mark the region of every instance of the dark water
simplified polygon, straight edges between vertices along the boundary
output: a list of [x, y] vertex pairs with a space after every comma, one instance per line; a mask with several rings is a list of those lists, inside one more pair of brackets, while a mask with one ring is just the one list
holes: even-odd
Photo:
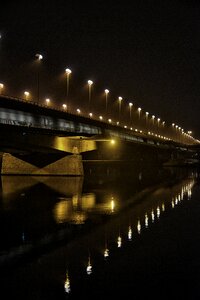
[[1, 181], [0, 220], [0, 299], [78, 299], [82, 298], [96, 299], [119, 299], [123, 297], [131, 299], [144, 299], [148, 298], [159, 299], [200, 299], [200, 196], [199, 169], [171, 168], [161, 169], [148, 166], [144, 168], [128, 164], [85, 163], [85, 177], [26, 177], [2, 176]]

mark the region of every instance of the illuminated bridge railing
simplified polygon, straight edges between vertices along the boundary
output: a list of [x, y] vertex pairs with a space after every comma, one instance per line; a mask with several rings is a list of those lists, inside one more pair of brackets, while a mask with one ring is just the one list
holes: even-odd
[[[166, 144], [166, 142], [171, 141], [186, 144], [196, 144], [196, 140], [190, 136], [186, 136], [184, 137], [178, 133], [173, 131], [173, 128], [165, 129], [169, 131], [169, 133], [166, 137], [164, 132], [159, 134], [151, 132], [147, 130], [141, 131], [131, 128], [126, 128], [120, 124], [116, 125], [114, 122], [110, 123], [105, 120], [100, 120], [96, 118], [92, 118], [79, 114], [74, 114], [56, 107], [49, 107], [45, 105], [30, 101], [13, 97], [9, 97], [4, 95], [0, 95], [0, 104], [3, 103], [0, 107], [0, 124], [8, 125], [21, 126], [59, 131], [74, 134], [72, 133], [83, 135], [101, 135], [107, 131], [114, 137], [115, 136], [129, 141], [146, 142], [149, 144]], [[23, 105], [25, 108], [21, 109]]]

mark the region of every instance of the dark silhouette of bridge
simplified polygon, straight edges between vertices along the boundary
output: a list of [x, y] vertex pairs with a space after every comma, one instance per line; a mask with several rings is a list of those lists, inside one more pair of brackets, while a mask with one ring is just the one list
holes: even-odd
[[[192, 136], [183, 132], [172, 126], [156, 126], [153, 131], [153, 124], [141, 124], [142, 129], [135, 128], [126, 126], [124, 123], [114, 122], [110, 119], [104, 120], [90, 116], [81, 115], [78, 110], [75, 115], [63, 109], [49, 107], [46, 105], [39, 105], [33, 102], [1, 95], [0, 98], [0, 129], [1, 169], [1, 174], [24, 174], [43, 175], [47, 174], [74, 175], [83, 175], [82, 156], [91, 153], [94, 158], [94, 153], [98, 153], [97, 158], [112, 160], [124, 158], [128, 159], [139, 158], [134, 154], [133, 148], [140, 152], [142, 148], [147, 153], [154, 152], [161, 153], [165, 160], [178, 155], [183, 154], [196, 155], [196, 150], [191, 150], [193, 146], [199, 143]], [[120, 147], [113, 145], [117, 142]], [[122, 146], [126, 144], [126, 151]]]

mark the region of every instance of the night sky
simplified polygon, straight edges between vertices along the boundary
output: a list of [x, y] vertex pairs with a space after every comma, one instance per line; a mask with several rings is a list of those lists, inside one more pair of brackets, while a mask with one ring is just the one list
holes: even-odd
[[1, 5], [0, 16], [0, 31], [2, 36], [0, 42], [0, 82], [5, 84], [5, 94], [22, 98], [24, 90], [30, 90], [32, 98], [36, 98], [37, 90], [36, 85], [38, 68], [35, 64], [35, 53], [41, 53], [44, 58], [40, 67], [40, 99], [50, 98], [59, 105], [65, 102], [66, 92], [66, 77], [64, 73], [66, 68], [70, 68], [72, 72], [69, 87], [69, 106], [74, 107], [84, 107], [88, 101], [87, 84], [88, 79], [93, 80], [92, 95], [93, 110], [100, 112], [104, 110], [103, 93], [105, 88], [110, 89], [109, 100], [109, 111], [116, 111], [118, 95], [123, 97], [123, 107], [124, 111], [128, 110], [128, 103], [132, 101], [134, 108], [141, 107], [143, 112], [147, 111], [169, 124], [173, 122], [182, 127], [185, 131], [192, 130], [196, 138], [200, 137], [200, 22], [200, 6], [199, 1], [189, 0], [136, 0], [127, 2], [93, 1], [89, 4], [84, 1], [58, 1], [7, 1]]

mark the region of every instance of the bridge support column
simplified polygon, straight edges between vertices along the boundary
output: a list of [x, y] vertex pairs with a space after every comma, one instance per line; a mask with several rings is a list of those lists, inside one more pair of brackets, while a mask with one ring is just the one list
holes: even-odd
[[4, 153], [2, 157], [1, 175], [30, 175], [34, 176], [40, 175], [38, 176], [44, 175], [48, 176], [49, 175], [72, 176], [83, 176], [83, 171], [82, 156], [78, 154], [68, 155], [46, 165], [42, 168], [23, 160], [23, 157], [21, 158], [16, 157], [8, 153]]

